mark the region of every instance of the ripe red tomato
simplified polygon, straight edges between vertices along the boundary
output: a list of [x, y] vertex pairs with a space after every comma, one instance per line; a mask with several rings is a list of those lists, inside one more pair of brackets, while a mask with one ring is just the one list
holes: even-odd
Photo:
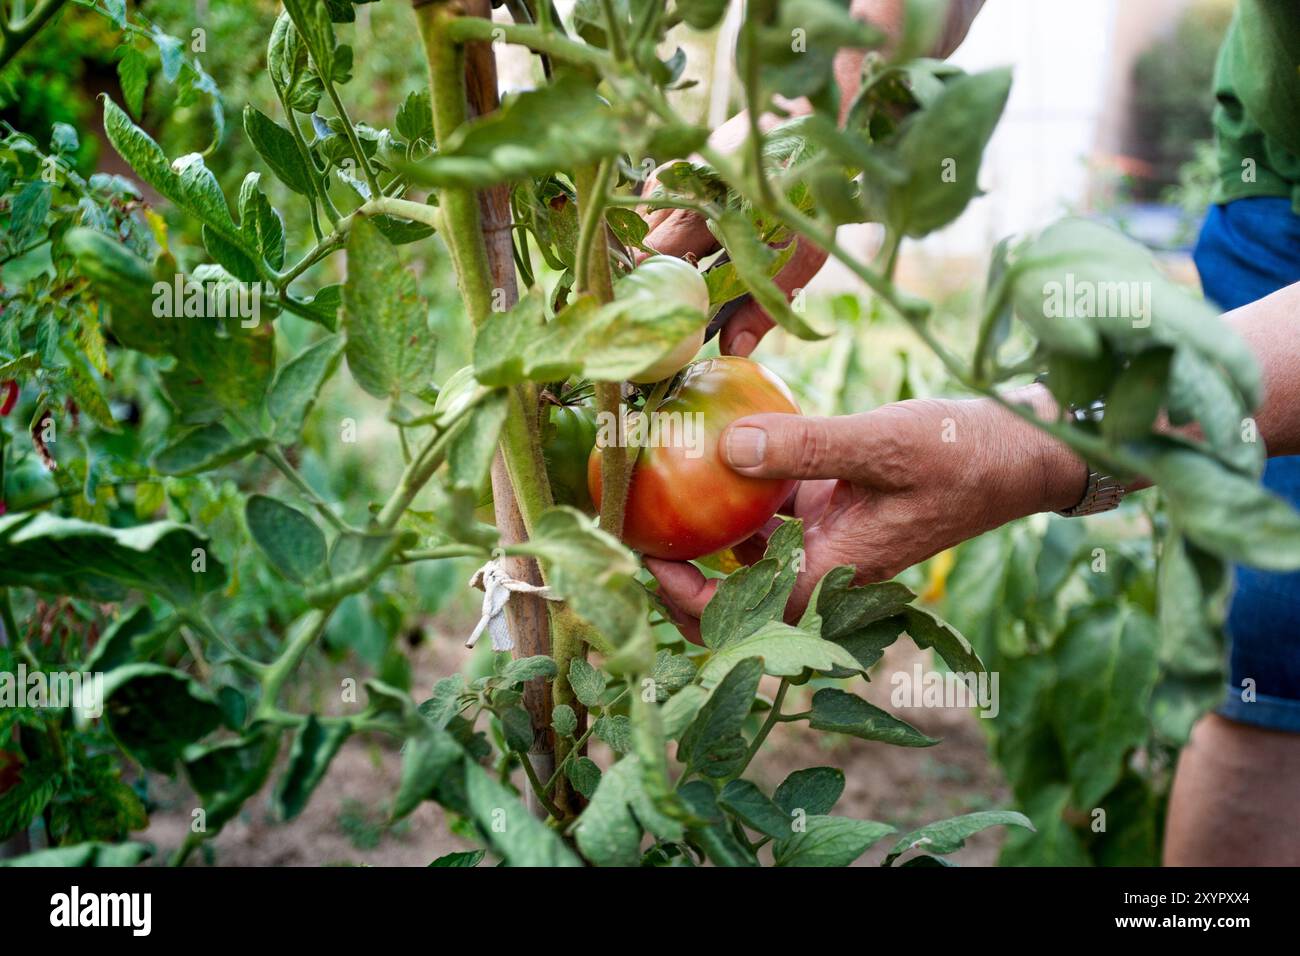
[[[748, 415], [769, 412], [800, 414], [800, 410], [787, 386], [768, 369], [746, 358], [720, 357], [688, 365], [678, 388], [660, 405], [656, 415], [666, 432], [667, 423], [688, 440], [641, 448], [633, 473], [625, 515], [623, 541], [647, 556], [687, 561], [737, 544], [762, 528], [788, 496], [796, 483], [791, 480], [751, 478], [732, 471], [721, 458], [717, 444], [726, 426]], [[600, 453], [597, 447], [588, 461], [588, 484], [597, 507], [601, 499]]]

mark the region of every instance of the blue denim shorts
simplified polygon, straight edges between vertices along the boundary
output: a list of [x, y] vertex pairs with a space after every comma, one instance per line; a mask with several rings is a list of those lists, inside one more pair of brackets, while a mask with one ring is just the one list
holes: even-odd
[[[1238, 566], [1227, 624], [1230, 647], [1230, 675], [1226, 698], [1219, 712], [1228, 719], [1272, 729], [1300, 732], [1300, 572], [1279, 574]], [[1300, 220], [1286, 198], [1254, 197], [1210, 208], [1193, 256], [1207, 297], [1227, 311], [1264, 297], [1300, 279]], [[1300, 456], [1270, 459], [1263, 475], [1263, 484], [1300, 508]], [[1242, 700], [1243, 681], [1253, 680], [1254, 700]]]

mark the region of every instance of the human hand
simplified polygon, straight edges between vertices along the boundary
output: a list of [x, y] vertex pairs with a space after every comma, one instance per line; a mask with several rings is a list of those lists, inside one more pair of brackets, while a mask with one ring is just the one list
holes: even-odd
[[[643, 245], [665, 255], [701, 258], [717, 250], [718, 243], [703, 217], [693, 210], [675, 209], [656, 209], [643, 212], [649, 229]], [[720, 333], [719, 344], [723, 354], [748, 356], [775, 322], [751, 297], [730, 317]], [[809, 241], [800, 239], [791, 257], [773, 280], [791, 300], [815, 276], [827, 259], [827, 254]], [[710, 138], [711, 145], [722, 152], [732, 152], [739, 148], [749, 133], [748, 116], [743, 113], [732, 118], [718, 128]], [[649, 198], [659, 185], [657, 170], [645, 184], [642, 195]], [[763, 126], [772, 126], [776, 118], [764, 117]], [[647, 254], [638, 254], [638, 260]]]
[[[1087, 467], [1060, 443], [991, 400], [922, 400], [893, 403], [867, 413], [833, 418], [768, 414], [739, 419], [724, 432], [719, 449], [728, 465], [740, 473], [760, 477], [801, 479], [786, 510], [804, 521], [804, 563], [785, 615], [792, 620], [800, 616], [818, 580], [836, 565], [855, 566], [857, 583], [885, 580], [944, 549], [1027, 514], [1071, 507], [1083, 496]], [[718, 587], [691, 564], [647, 558], [645, 564], [660, 582], [660, 595], [684, 635], [698, 643], [700, 614]], [[1052, 401], [1045, 389], [1033, 386], [1012, 397], [1036, 408], [1041, 416], [1051, 415]], [[765, 531], [736, 549], [741, 560], [757, 559], [778, 518]]]

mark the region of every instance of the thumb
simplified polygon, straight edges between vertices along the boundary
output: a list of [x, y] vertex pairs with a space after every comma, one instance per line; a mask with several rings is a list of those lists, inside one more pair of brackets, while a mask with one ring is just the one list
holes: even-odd
[[790, 414], [760, 414], [741, 419], [733, 423], [724, 431], [720, 447], [724, 461], [738, 473], [753, 477], [787, 479], [817, 479], [834, 478], [854, 481], [863, 475], [870, 455], [873, 430], [866, 414], [834, 417], [805, 416]]

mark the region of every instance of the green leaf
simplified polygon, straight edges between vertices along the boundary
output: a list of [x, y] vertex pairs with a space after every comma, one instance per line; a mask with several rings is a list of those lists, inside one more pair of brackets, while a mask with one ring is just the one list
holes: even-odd
[[468, 803], [473, 816], [493, 851], [510, 866], [529, 867], [581, 866], [581, 862], [564, 844], [557, 833], [531, 814], [516, 795], [492, 777], [476, 763], [467, 758], [463, 764]]
[[426, 722], [417, 735], [408, 739], [403, 749], [401, 777], [397, 794], [394, 798], [390, 819], [396, 821], [408, 815], [422, 801], [429, 798], [438, 782], [461, 759], [462, 751], [450, 734]]
[[792, 772], [776, 790], [773, 798], [775, 803], [788, 817], [800, 810], [809, 817], [828, 814], [842, 794], [845, 786], [845, 777], [842, 769], [831, 767], [815, 767]]
[[692, 770], [699, 770], [707, 776], [727, 777], [741, 765], [747, 748], [740, 732], [748, 715], [763, 672], [763, 661], [757, 657], [739, 661], [719, 683], [680, 740], [676, 759]]
[[555, 662], [551, 657], [544, 655], [538, 655], [529, 657], [512, 659], [502, 669], [500, 676], [508, 683], [514, 684], [534, 680], [550, 680], [557, 676], [558, 671]]
[[580, 702], [589, 708], [599, 706], [606, 688], [607, 680], [606, 676], [581, 657], [575, 657], [570, 661], [569, 681], [574, 694]]
[[296, 817], [305, 807], [312, 793], [323, 778], [330, 763], [350, 734], [352, 729], [346, 722], [337, 720], [325, 725], [313, 715], [309, 715], [295, 733], [288, 765], [278, 783], [274, 796], [274, 804], [279, 818], [286, 821]]
[[702, 849], [712, 863], [721, 867], [751, 867], [759, 865], [754, 853], [739, 841], [726, 824], [716, 801], [716, 795], [712, 786], [702, 780], [691, 780], [681, 786], [677, 792], [691, 814], [706, 824], [693, 827], [690, 834], [692, 841]]
[[1111, 388], [1101, 426], [1102, 435], [1110, 442], [1117, 443], [1142, 436], [1150, 432], [1165, 402], [1174, 350], [1166, 347], [1157, 347], [1142, 352], [1121, 372]]
[[603, 715], [596, 720], [593, 729], [595, 736], [606, 743], [617, 753], [624, 754], [632, 751], [632, 730], [629, 718], [624, 715]]
[[119, 82], [127, 108], [137, 117], [141, 116], [148, 84], [148, 67], [146, 58], [137, 48], [127, 46], [117, 64], [117, 71]]
[[552, 591], [567, 600], [575, 612], [595, 626], [615, 646], [621, 646], [645, 629], [645, 592], [635, 578], [638, 567], [636, 559], [622, 543], [597, 527], [595, 521], [573, 508], [559, 507], [546, 510], [535, 523], [529, 541], [511, 547], [509, 552], [535, 555], [548, 571]]
[[483, 396], [456, 425], [456, 432], [450, 440], [447, 453], [447, 479], [452, 490], [461, 490], [475, 494], [487, 484], [491, 465], [497, 450], [498, 440], [509, 411], [509, 400], [505, 390], [496, 390]]
[[710, 686], [728, 672], [736, 662], [748, 658], [761, 658], [765, 673], [773, 676], [797, 677], [807, 669], [818, 671], [830, 671], [837, 667], [852, 671], [860, 669], [857, 660], [845, 649], [806, 631], [780, 622], [770, 622], [751, 635], [729, 643], [715, 653], [701, 668], [698, 678], [701, 685]]
[[422, 139], [428, 142], [433, 142], [433, 126], [431, 97], [427, 87], [423, 87], [408, 93], [396, 112], [395, 127], [399, 135], [414, 143]]
[[1300, 514], [1284, 499], [1259, 485], [1256, 481], [1170, 438], [1147, 439], [1147, 447], [1152, 453], [1142, 455], [1143, 470], [1158, 484], [1168, 503], [1170, 516], [1188, 538], [1205, 550], [1220, 557], [1266, 570], [1285, 571], [1300, 568]]
[[769, 539], [763, 559], [750, 566], [738, 569], [721, 582], [715, 595], [705, 607], [701, 620], [701, 634], [704, 645], [716, 651], [743, 640], [770, 623], [780, 621], [798, 575], [798, 558], [802, 548], [802, 521], [792, 520], [783, 523]]
[[690, 684], [696, 674], [696, 664], [686, 655], [677, 655], [665, 649], [658, 652], [650, 676], [655, 685], [656, 701], [661, 703], [671, 695]]
[[315, 175], [309, 168], [291, 132], [252, 105], [246, 105], [243, 114], [244, 129], [254, 148], [278, 179], [296, 193], [310, 197], [314, 195]]
[[272, 566], [290, 580], [300, 583], [319, 575], [326, 563], [327, 549], [325, 537], [313, 520], [302, 512], [278, 500], [265, 495], [255, 494], [248, 498], [245, 508], [245, 519], [251, 535]]
[[589, 800], [594, 795], [602, 777], [602, 773], [595, 762], [586, 757], [579, 757], [570, 761], [566, 768], [566, 777], [576, 790]]
[[727, 251], [738, 275], [765, 313], [787, 332], [800, 339], [815, 340], [825, 338], [827, 334], [816, 329], [791, 307], [785, 292], [777, 286], [771, 277], [770, 266], [778, 254], [765, 245], [756, 234], [747, 216], [737, 210], [730, 210], [709, 224]]
[[562, 737], [572, 737], [577, 728], [577, 719], [576, 714], [572, 707], [567, 704], [557, 704], [552, 711], [552, 726], [556, 734]]
[[96, 867], [133, 867], [149, 857], [154, 850], [151, 846], [136, 842], [113, 844], [92, 841], [68, 846], [47, 849], [9, 859], [0, 860], [0, 867], [52, 867], [73, 868]]
[[602, 306], [592, 296], [578, 296], [550, 322], [544, 321], [544, 299], [536, 291], [522, 298], [510, 312], [493, 312], [478, 330], [474, 346], [475, 374], [482, 384], [497, 386], [527, 381], [554, 381], [574, 375], [594, 381], [621, 381], [638, 373], [675, 350], [688, 336], [699, 331], [708, 321], [701, 312], [677, 302], [636, 297], [621, 298]]
[[521, 706], [513, 706], [500, 713], [500, 720], [506, 745], [509, 749], [518, 753], [526, 753], [531, 749], [534, 737], [529, 715]]
[[222, 741], [207, 747], [196, 745], [186, 749], [183, 756], [186, 773], [196, 792], [202, 797], [209, 837], [214, 834], [238, 813], [244, 803], [258, 792], [268, 778], [279, 750], [279, 737], [277, 733], [257, 734], [248, 737]]
[[175, 629], [177, 622], [174, 616], [165, 617], [161, 622], [156, 620], [147, 604], [141, 604], [124, 613], [108, 627], [83, 662], [82, 669], [89, 672], [100, 671], [106, 672], [130, 662], [148, 657], [151, 650], [164, 641]]
[[115, 738], [147, 768], [169, 774], [186, 747], [218, 727], [222, 721], [222, 712], [215, 698], [197, 681], [185, 673], [152, 663], [134, 663], [117, 668], [105, 675], [103, 687], [105, 721]]
[[406, 171], [414, 181], [431, 186], [481, 189], [496, 183], [540, 176], [621, 153], [620, 128], [616, 116], [589, 81], [576, 71], [568, 71], [546, 86], [508, 98], [499, 110], [461, 126], [451, 135], [436, 156]]
[[1031, 821], [1021, 813], [1013, 811], [982, 811], [956, 817], [930, 824], [910, 832], [898, 840], [885, 859], [883, 865], [892, 865], [900, 855], [910, 850], [920, 848], [931, 854], [942, 855], [954, 852], [963, 847], [967, 838], [980, 831], [998, 825], [1018, 826], [1033, 831], [1034, 827]]
[[691, 685], [683, 688], [661, 707], [660, 716], [662, 729], [667, 739], [676, 739], [695, 719], [700, 710], [709, 697], [708, 691], [697, 685]]
[[642, 828], [632, 813], [629, 805], [641, 789], [640, 766], [635, 757], [627, 757], [618, 761], [602, 775], [589, 804], [579, 818], [574, 834], [578, 847], [586, 859], [599, 866], [635, 866], [639, 860]]
[[361, 219], [353, 225], [348, 242], [348, 275], [343, 291], [343, 330], [346, 337], [347, 364], [354, 378], [365, 391], [376, 397], [395, 397], [403, 392], [415, 391], [432, 381], [436, 342], [428, 321], [428, 308], [417, 293], [414, 276], [402, 266], [395, 250], [368, 220]]
[[1056, 642], [1057, 689], [1052, 699], [1054, 706], [1053, 723], [1064, 750], [1077, 807], [1095, 807], [1117, 782], [1132, 751], [1145, 743], [1148, 733], [1148, 702], [1157, 677], [1157, 640], [1155, 624], [1147, 614], [1132, 608], [1098, 608], [1074, 620]]
[[155, 470], [165, 475], [188, 476], [211, 470], [240, 459], [264, 446], [266, 440], [256, 437], [236, 438], [222, 424], [212, 423], [185, 432], [154, 454], [151, 462]]
[[885, 221], [907, 236], [920, 237], [954, 221], [979, 192], [978, 179], [983, 153], [1006, 104], [1012, 82], [1010, 69], [998, 69], [956, 78], [944, 85], [943, 92], [926, 108], [910, 116], [900, 130], [896, 160], [909, 174], [905, 185], [892, 187], [879, 199]]
[[280, 368], [267, 396], [267, 409], [274, 421], [274, 436], [277, 441], [289, 443], [299, 438], [303, 425], [323, 386], [337, 368], [343, 351], [344, 341], [342, 336], [331, 335], [309, 346]]
[[477, 867], [485, 857], [485, 851], [480, 850], [472, 851], [457, 851], [440, 856], [430, 863], [429, 867]]
[[242, 181], [238, 202], [240, 231], [268, 263], [275, 269], [280, 269], [284, 266], [285, 244], [284, 223], [260, 187], [261, 173], [249, 172]]
[[877, 822], [827, 816], [810, 816], [804, 821], [806, 830], [774, 844], [774, 865], [785, 867], [842, 867], [850, 865], [878, 840], [894, 831], [893, 827]]
[[129, 116], [110, 99], [104, 97], [104, 130], [112, 146], [141, 178], [166, 198], [197, 218], [224, 240], [249, 255], [256, 255], [257, 251], [247, 245], [234, 223], [224, 196], [214, 175], [205, 166], [200, 154], [188, 154], [171, 163], [156, 142], [130, 120]]
[[111, 311], [110, 325], [115, 336], [126, 347], [153, 354], [163, 353], [174, 337], [174, 318], [153, 316], [154, 292], [154, 278], [148, 262], [105, 234], [86, 227], [73, 227], [64, 235], [64, 247], [75, 257], [77, 271], [91, 282], [95, 292]]
[[903, 615], [907, 632], [919, 649], [933, 648], [951, 669], [959, 674], [982, 673], [986, 669], [967, 640], [949, 624], [923, 608], [908, 606]]
[[1069, 217], [1051, 225], [1018, 252], [1010, 265], [1004, 294], [1014, 303], [1015, 311], [1048, 350], [1078, 357], [1093, 357], [1102, 353], [1103, 341], [1115, 352], [1133, 355], [1156, 343], [1177, 350], [1193, 350], [1228, 377], [1247, 408], [1258, 407], [1261, 384], [1257, 364], [1245, 341], [1222, 322], [1213, 306], [1166, 276], [1144, 246], [1097, 222]]
[[733, 780], [724, 787], [718, 798], [719, 806], [732, 814], [748, 827], [778, 840], [790, 836], [791, 822], [788, 816], [752, 782], [744, 780]]
[[181, 606], [193, 605], [203, 595], [221, 588], [226, 582], [226, 570], [207, 550], [209, 541], [188, 528], [171, 522], [156, 522], [124, 529], [117, 529], [44, 513], [0, 516], [0, 585], [26, 587], [50, 593], [73, 595], [101, 601], [121, 600], [131, 588], [158, 594]]
[[900, 746], [927, 747], [939, 743], [937, 739], [928, 737], [910, 725], [851, 693], [831, 688], [823, 688], [814, 695], [810, 725], [813, 729], [841, 733], [869, 740], [877, 740]]
[[7, 840], [17, 834], [24, 832], [45, 809], [63, 781], [58, 764], [51, 760], [30, 762], [23, 765], [18, 782], [0, 794], [0, 840]]

